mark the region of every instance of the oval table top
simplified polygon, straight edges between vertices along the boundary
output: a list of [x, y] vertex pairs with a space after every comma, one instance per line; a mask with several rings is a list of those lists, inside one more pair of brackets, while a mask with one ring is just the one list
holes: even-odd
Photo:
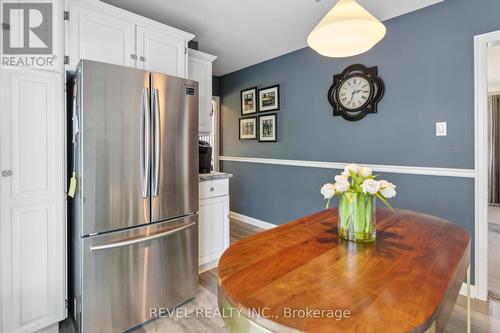
[[259, 327], [276, 332], [302, 331], [315, 332], [424, 332], [430, 328], [438, 332], [442, 330], [454, 305], [469, 265], [470, 255], [470, 236], [462, 227], [439, 218], [405, 210], [397, 210], [395, 214], [385, 209], [377, 208], [377, 240], [370, 244], [361, 244], [345, 241], [337, 237], [337, 209], [331, 209], [320, 212], [241, 240], [227, 249], [219, 261], [219, 296]]

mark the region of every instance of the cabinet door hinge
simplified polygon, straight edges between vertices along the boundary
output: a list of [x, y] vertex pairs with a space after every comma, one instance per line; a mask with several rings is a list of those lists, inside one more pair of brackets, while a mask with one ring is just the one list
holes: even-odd
[[65, 21], [69, 21], [70, 19], [70, 12], [68, 11], [64, 11], [64, 19]]
[[69, 65], [70, 63], [70, 57], [68, 56], [64, 56], [64, 63], [65, 65]]

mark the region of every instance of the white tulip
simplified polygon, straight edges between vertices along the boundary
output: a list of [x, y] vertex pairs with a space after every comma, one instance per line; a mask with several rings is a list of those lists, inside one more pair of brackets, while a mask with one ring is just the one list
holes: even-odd
[[349, 181], [349, 177], [345, 175], [341, 175], [343, 174], [335, 176], [335, 181], [338, 182], [347, 182]]
[[394, 188], [388, 187], [380, 190], [381, 195], [386, 198], [388, 199], [392, 198], [396, 196], [396, 192]]
[[367, 167], [362, 167], [359, 172], [360, 175], [365, 178], [371, 176], [372, 174], [372, 169]]
[[394, 184], [389, 182], [385, 180], [381, 180], [379, 181], [381, 188], [385, 188], [390, 187], [395, 189], [397, 187]]
[[320, 191], [322, 195], [323, 195], [325, 199], [330, 199], [334, 196], [336, 191], [336, 187], [334, 184], [328, 183], [324, 185], [323, 185]]
[[388, 181], [382, 180], [378, 183], [380, 183], [380, 193], [386, 198], [392, 198], [396, 196], [396, 190], [395, 192], [396, 186]]
[[336, 190], [339, 192], [343, 192], [341, 193], [348, 191], [350, 187], [350, 184], [348, 180], [340, 179], [339, 180], [341, 181], [337, 181], [335, 184]]
[[349, 176], [350, 176], [350, 171], [351, 171], [356, 174], [358, 174], [359, 173], [361, 168], [359, 165], [355, 164], [347, 164], [343, 172], [342, 171], [342, 175]]
[[367, 179], [362, 183], [362, 187], [363, 193], [368, 193], [372, 195], [376, 194], [380, 189], [380, 182], [377, 181], [373, 179]]

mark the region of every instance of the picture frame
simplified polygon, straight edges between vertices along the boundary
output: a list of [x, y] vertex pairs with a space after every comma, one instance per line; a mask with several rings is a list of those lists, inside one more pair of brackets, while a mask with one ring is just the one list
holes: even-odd
[[257, 87], [253, 87], [241, 91], [240, 93], [240, 97], [241, 115], [244, 116], [257, 113], [258, 101], [258, 91]]
[[258, 96], [259, 112], [263, 112], [276, 111], [280, 109], [280, 85], [275, 85], [264, 88], [258, 90]]
[[247, 118], [240, 118], [239, 121], [239, 140], [256, 140], [257, 138], [257, 117], [249, 117]]
[[277, 142], [277, 134], [278, 136], [277, 127], [278, 127], [277, 122], [277, 113], [272, 114], [262, 115], [258, 117], [258, 125], [259, 137], [258, 142]]

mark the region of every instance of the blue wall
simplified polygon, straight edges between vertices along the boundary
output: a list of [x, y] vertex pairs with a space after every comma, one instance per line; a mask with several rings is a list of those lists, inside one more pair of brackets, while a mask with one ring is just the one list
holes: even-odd
[[220, 96], [220, 77], [216, 76], [212, 76], [212, 96]]
[[[306, 48], [224, 76], [220, 78], [220, 90], [222, 99], [221, 120], [221, 155], [397, 165], [472, 169], [474, 165], [474, 133], [473, 36], [500, 29], [500, 0], [447, 0], [441, 3], [385, 22], [388, 32], [384, 40], [369, 52], [352, 58], [332, 59], [320, 56], [311, 49]], [[272, 223], [280, 224], [321, 209], [323, 204], [319, 191], [320, 186], [331, 179], [338, 171], [295, 167], [223, 162], [222, 169], [235, 175], [230, 183], [231, 210]], [[448, 219], [465, 227], [474, 236], [474, 183], [472, 179], [389, 174], [383, 176], [398, 185], [398, 196], [394, 201], [394, 206], [425, 212]], [[386, 93], [379, 105], [379, 113], [357, 122], [348, 122], [339, 117], [334, 117], [325, 95], [335, 75], [354, 62], [377, 67], [386, 85]], [[238, 120], [240, 116], [240, 90], [254, 86], [264, 87], [273, 84], [281, 84], [281, 109], [278, 113], [278, 143], [262, 143], [238, 140]], [[448, 121], [448, 137], [435, 137], [435, 121]]]

